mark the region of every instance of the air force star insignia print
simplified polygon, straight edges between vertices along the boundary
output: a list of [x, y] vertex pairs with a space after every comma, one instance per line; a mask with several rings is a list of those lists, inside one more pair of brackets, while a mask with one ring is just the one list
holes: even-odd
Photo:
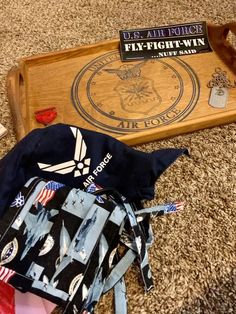
[[42, 171], [53, 172], [61, 174], [67, 174], [73, 172], [74, 172], [74, 177], [78, 177], [79, 176], [88, 174], [91, 160], [90, 158], [86, 158], [87, 147], [78, 128], [72, 127], [70, 127], [71, 130], [76, 140], [74, 156], [74, 159], [68, 161], [53, 165], [50, 164], [38, 163], [38, 165]]
[[[105, 134], [77, 127], [64, 124], [57, 124], [48, 127], [36, 129], [31, 132], [14, 147], [0, 162], [0, 217], [12, 203], [25, 181], [33, 177], [41, 177], [49, 181], [52, 180], [70, 186], [78, 188], [87, 188], [91, 183], [95, 183], [101, 186], [109, 186], [115, 188], [129, 200], [153, 199], [154, 195], [154, 184], [158, 177], [180, 156], [187, 153], [186, 149], [178, 149], [174, 148], [162, 149], [148, 153], [143, 152], [128, 146], [116, 139]], [[19, 194], [16, 205], [20, 206], [23, 201]]]

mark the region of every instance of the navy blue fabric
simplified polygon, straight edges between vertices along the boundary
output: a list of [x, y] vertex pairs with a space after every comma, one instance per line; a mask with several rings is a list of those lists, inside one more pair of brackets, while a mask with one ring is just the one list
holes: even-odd
[[[49, 180], [54, 180], [76, 188], [82, 188], [87, 186], [93, 182], [103, 187], [113, 187], [126, 197], [129, 202], [146, 199], [152, 199], [154, 196], [154, 184], [158, 177], [164, 172], [166, 168], [178, 158], [182, 154], [187, 153], [187, 149], [163, 149], [148, 153], [142, 152], [132, 148], [109, 136], [96, 132], [63, 124], [58, 124], [41, 129], [36, 129], [32, 131], [13, 148], [0, 162], [0, 216], [2, 216], [20, 189], [29, 178], [36, 176]], [[51, 166], [63, 164], [69, 162], [74, 164], [71, 171], [65, 174], [59, 173]], [[39, 163], [42, 168], [44, 164], [50, 171], [40, 168]], [[85, 172], [76, 175], [77, 170]], [[76, 150], [77, 154], [75, 159]]]

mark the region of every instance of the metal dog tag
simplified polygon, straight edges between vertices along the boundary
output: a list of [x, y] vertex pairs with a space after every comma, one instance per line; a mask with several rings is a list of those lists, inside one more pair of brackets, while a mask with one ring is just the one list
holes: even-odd
[[210, 105], [215, 108], [225, 108], [228, 100], [228, 94], [229, 96], [228, 89], [225, 87], [221, 87], [214, 86], [211, 90], [209, 100], [209, 105]]
[[212, 78], [208, 83], [207, 87], [211, 88], [211, 90], [209, 98], [209, 105], [215, 108], [225, 108], [228, 100], [229, 93], [229, 89], [231, 88], [235, 88], [236, 86], [236, 82], [235, 80], [233, 84], [227, 77], [227, 75], [226, 71], [221, 70], [221, 68], [216, 68], [214, 74], [213, 72]]

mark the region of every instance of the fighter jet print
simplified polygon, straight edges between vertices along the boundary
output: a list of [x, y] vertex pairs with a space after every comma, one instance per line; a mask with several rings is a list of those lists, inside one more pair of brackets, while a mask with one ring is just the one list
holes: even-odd
[[57, 215], [60, 211], [53, 209], [49, 211], [44, 208], [39, 202], [37, 206], [38, 211], [37, 215], [36, 215], [29, 213], [26, 216], [24, 221], [26, 225], [24, 232], [24, 234], [27, 234], [27, 238], [25, 242], [25, 248], [23, 252], [22, 253], [20, 260], [23, 260], [26, 255], [31, 248], [46, 235], [49, 233], [51, 228], [53, 224], [50, 220], [53, 216]]
[[97, 212], [98, 210], [96, 209], [91, 218], [86, 219], [81, 228], [75, 240], [74, 249], [75, 251], [80, 253], [82, 255], [81, 257], [85, 259], [86, 257], [85, 243], [86, 237], [88, 233], [91, 229], [95, 223], [97, 218]]

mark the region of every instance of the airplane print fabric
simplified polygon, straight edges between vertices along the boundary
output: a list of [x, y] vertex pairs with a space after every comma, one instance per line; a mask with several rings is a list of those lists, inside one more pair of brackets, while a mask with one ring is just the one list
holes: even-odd
[[[132, 203], [128, 203], [125, 198], [116, 190], [109, 188], [104, 189], [93, 184], [88, 187], [89, 193], [80, 189], [72, 188], [63, 184], [34, 177], [29, 180], [16, 195], [15, 199], [0, 222], [0, 280], [8, 283], [23, 292], [32, 292], [63, 307], [63, 314], [86, 313], [93, 313], [97, 303], [105, 292], [115, 287], [115, 297], [123, 302], [116, 302], [116, 313], [126, 313], [127, 307], [126, 303], [124, 274], [136, 258], [140, 267], [140, 273], [146, 292], [153, 286], [148, 259], [148, 249], [152, 241], [152, 234], [150, 224], [146, 230], [142, 224], [149, 215], [158, 213], [165, 214], [178, 211], [183, 208], [177, 203], [161, 205], [150, 208], [138, 208]], [[45, 202], [41, 196], [46, 187], [54, 191], [53, 196]], [[19, 203], [19, 197], [25, 201]]]

